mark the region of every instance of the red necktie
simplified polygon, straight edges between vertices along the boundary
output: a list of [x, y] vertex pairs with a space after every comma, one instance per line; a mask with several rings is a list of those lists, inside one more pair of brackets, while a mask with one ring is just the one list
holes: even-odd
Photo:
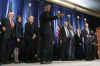
[[11, 29], [15, 28], [14, 27], [14, 23], [12, 19], [10, 23]]
[[60, 38], [60, 27], [58, 25], [57, 30], [57, 39], [59, 42]]

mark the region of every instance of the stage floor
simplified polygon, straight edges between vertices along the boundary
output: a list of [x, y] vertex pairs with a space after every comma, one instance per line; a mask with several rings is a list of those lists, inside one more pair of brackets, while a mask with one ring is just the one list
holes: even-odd
[[0, 66], [100, 66], [100, 60], [88, 61], [83, 61], [85, 60], [81, 61], [53, 61], [53, 63], [51, 64], [47, 64], [33, 63], [26, 63], [14, 64], [15, 63], [2, 65]]

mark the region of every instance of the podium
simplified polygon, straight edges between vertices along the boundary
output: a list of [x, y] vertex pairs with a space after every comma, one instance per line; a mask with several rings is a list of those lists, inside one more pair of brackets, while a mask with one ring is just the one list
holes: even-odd
[[96, 32], [98, 43], [98, 54], [100, 60], [100, 27], [98, 27], [96, 28]]

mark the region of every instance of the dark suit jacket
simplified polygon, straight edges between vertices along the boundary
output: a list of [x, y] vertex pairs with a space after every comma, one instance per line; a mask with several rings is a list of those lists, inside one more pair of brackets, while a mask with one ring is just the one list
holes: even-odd
[[6, 18], [2, 20], [3, 26], [6, 27], [6, 31], [4, 32], [3, 33], [3, 38], [6, 39], [10, 39], [11, 37], [11, 30], [10, 23], [9, 19]]
[[2, 29], [3, 23], [2, 25], [2, 20], [0, 20], [0, 38], [2, 37], [3, 31], [2, 33]]
[[91, 40], [91, 44], [95, 46], [97, 46], [98, 42], [97, 40], [97, 36], [94, 34], [92, 34]]
[[91, 30], [89, 30], [90, 33], [88, 34], [88, 32], [84, 29], [82, 32], [82, 37], [84, 37], [85, 44], [90, 44], [90, 42], [91, 38], [87, 38], [87, 35], [92, 35], [91, 34]]
[[51, 21], [58, 18], [57, 16], [51, 16], [49, 12], [45, 11], [40, 15], [40, 34], [53, 34], [51, 33], [52, 31], [50, 24]]
[[31, 25], [28, 21], [25, 25], [25, 38], [28, 39], [32, 39], [33, 34], [37, 34], [37, 31], [33, 22]]
[[74, 35], [73, 37], [70, 31], [69, 32], [69, 39], [70, 43], [74, 48], [75, 46], [75, 33], [74, 31]]
[[69, 38], [68, 40], [68, 37], [66, 37], [66, 33], [64, 27], [60, 27], [60, 31], [61, 29], [60, 34], [60, 41], [61, 39], [64, 45], [66, 42], [68, 42]]
[[16, 34], [16, 38], [23, 38], [23, 28], [21, 23], [16, 22], [15, 27]]
[[[82, 46], [82, 35], [80, 35], [80, 38], [76, 33], [75, 36], [75, 43], [76, 47], [78, 47]], [[81, 45], [80, 46], [80, 44], [81, 44]]]

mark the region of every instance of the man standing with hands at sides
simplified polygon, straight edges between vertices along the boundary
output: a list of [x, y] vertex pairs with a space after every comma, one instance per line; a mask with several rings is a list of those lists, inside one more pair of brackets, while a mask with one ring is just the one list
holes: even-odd
[[32, 61], [33, 51], [34, 53], [35, 43], [34, 42], [37, 36], [36, 33], [36, 29], [34, 23], [34, 17], [33, 16], [29, 16], [28, 21], [25, 25], [25, 37], [24, 35], [25, 39], [25, 45], [24, 49], [26, 50], [24, 50], [25, 56], [25, 62], [31, 62]]
[[87, 24], [85, 21], [85, 27], [83, 31], [82, 32], [82, 37], [84, 37], [84, 42], [85, 54], [85, 59], [87, 60], [91, 60], [91, 54], [90, 56], [91, 52], [91, 42], [90, 42], [92, 37], [91, 32], [89, 28], [88, 22]]
[[40, 63], [42, 64], [46, 64], [51, 63], [52, 58], [51, 57], [51, 51], [52, 47], [51, 49], [51, 43], [50, 45], [52, 38], [52, 30], [50, 25], [51, 21], [56, 19], [64, 15], [60, 13], [60, 14], [57, 15], [59, 16], [51, 16], [50, 12], [51, 8], [51, 5], [50, 4], [46, 4], [44, 7], [44, 11], [40, 16], [40, 34], [41, 38], [40, 51]]
[[2, 34], [3, 36], [2, 27], [2, 20], [0, 18], [0, 64], [1, 62], [1, 53], [2, 41]]
[[3, 32], [3, 36], [2, 40], [3, 38], [2, 43], [3, 41], [1, 51], [2, 57], [1, 55], [2, 59], [1, 60], [3, 64], [5, 64], [9, 63], [8, 60], [8, 59], [11, 49], [12, 39], [11, 41], [12, 37], [11, 34], [12, 36], [12, 31], [14, 28], [14, 21], [13, 23], [14, 13], [13, 12], [9, 12], [9, 16], [8, 14], [9, 18], [3, 19], [2, 22], [3, 26], [2, 27]]
[[75, 37], [74, 33], [75, 34], [73, 30], [73, 26], [71, 24], [69, 27], [69, 40], [68, 51], [69, 51], [68, 54], [68, 60], [74, 60], [75, 58], [75, 40], [74, 35]]
[[83, 58], [83, 53], [82, 40], [82, 36], [81, 31], [78, 27], [77, 30], [75, 31], [77, 31], [75, 35], [75, 49], [76, 47], [75, 52], [75, 59], [80, 60], [84, 59]]
[[68, 47], [69, 41], [69, 33], [68, 22], [64, 22], [64, 26], [61, 28], [60, 35], [60, 42], [59, 40], [60, 46], [60, 51], [59, 49], [60, 52], [61, 60], [67, 60], [68, 54], [68, 49], [69, 45]]

